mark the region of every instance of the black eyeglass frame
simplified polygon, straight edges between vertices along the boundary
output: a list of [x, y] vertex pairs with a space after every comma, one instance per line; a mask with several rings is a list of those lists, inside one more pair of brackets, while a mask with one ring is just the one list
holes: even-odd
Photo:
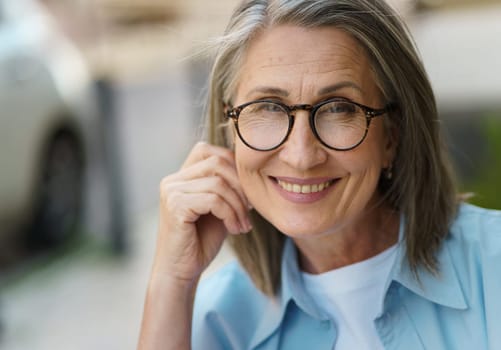
[[[225, 117], [233, 120], [238, 136], [243, 143], [250, 148], [257, 151], [271, 151], [276, 149], [285, 143], [290, 135], [294, 124], [295, 117], [293, 112], [299, 110], [304, 110], [309, 112], [309, 122], [311, 130], [319, 142], [324, 146], [330, 149], [338, 151], [349, 151], [359, 146], [366, 138], [372, 119], [387, 113], [393, 109], [393, 104], [387, 104], [383, 109], [375, 109], [350, 100], [345, 98], [338, 97], [334, 98], [328, 99], [314, 105], [308, 104], [303, 104], [287, 105], [279, 101], [268, 99], [262, 99], [251, 101], [229, 109], [225, 111]], [[363, 136], [359, 142], [354, 145], [347, 148], [341, 148], [333, 147], [324, 142], [319, 135], [316, 129], [314, 119], [318, 109], [327, 104], [333, 102], [346, 102], [357, 106], [363, 110], [366, 120], [366, 127]], [[248, 106], [257, 103], [273, 103], [283, 108], [287, 113], [289, 120], [288, 130], [283, 140], [274, 147], [263, 149], [257, 148], [249, 144], [243, 137], [240, 132], [238, 124], [238, 119], [242, 110]]]

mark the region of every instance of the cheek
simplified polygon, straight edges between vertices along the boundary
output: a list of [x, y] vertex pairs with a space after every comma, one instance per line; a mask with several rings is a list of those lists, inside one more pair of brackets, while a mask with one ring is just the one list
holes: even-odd
[[380, 172], [383, 166], [382, 152], [380, 150], [376, 145], [372, 146], [366, 145], [365, 147], [361, 147], [351, 151], [346, 152], [338, 156], [337, 158], [341, 166], [351, 175], [368, 175]]
[[379, 161], [372, 157], [370, 153], [366, 153], [357, 157], [351, 157], [347, 156], [343, 159], [343, 163], [348, 174], [343, 180], [335, 198], [336, 202], [334, 209], [336, 216], [340, 217], [349, 216], [353, 213], [358, 213], [366, 207], [377, 194], [377, 190], [381, 172], [381, 166]]
[[379, 119], [377, 123], [373, 123], [366, 138], [362, 144], [354, 150], [353, 154], [348, 152], [347, 156], [352, 156], [351, 160], [347, 160], [347, 163], [351, 163], [354, 169], [355, 170], [364, 171], [375, 170], [376, 172], [380, 172], [382, 168], [386, 168], [387, 158], [387, 140], [384, 127]]
[[235, 142], [235, 155], [237, 172], [241, 183], [245, 190], [249, 189], [245, 187], [251, 187], [256, 180], [256, 178], [259, 175], [264, 163], [263, 156], [257, 151], [252, 150], [247, 147], [241, 143], [241, 141], [237, 139]]
[[[340, 165], [344, 168], [347, 173], [346, 191], [352, 194], [348, 197], [352, 197], [355, 193], [369, 195], [367, 192], [375, 191], [383, 168], [385, 167], [385, 153], [382, 144], [382, 138], [376, 137], [368, 138], [359, 147], [351, 151], [339, 154], [337, 158]], [[381, 136], [379, 135], [370, 135], [373, 136]]]

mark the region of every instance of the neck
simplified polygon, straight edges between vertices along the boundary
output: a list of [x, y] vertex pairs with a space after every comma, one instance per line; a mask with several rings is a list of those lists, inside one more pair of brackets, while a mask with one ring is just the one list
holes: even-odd
[[399, 216], [397, 212], [385, 207], [378, 207], [364, 214], [339, 228], [334, 231], [317, 236], [305, 238], [294, 238], [294, 242], [298, 248], [300, 268], [307, 273], [318, 274], [368, 259], [380, 253], [395, 244], [398, 240], [399, 220]]

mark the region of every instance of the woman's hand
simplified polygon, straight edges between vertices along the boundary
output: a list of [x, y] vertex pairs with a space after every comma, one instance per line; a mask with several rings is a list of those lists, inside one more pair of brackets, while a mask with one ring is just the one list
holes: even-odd
[[192, 150], [179, 172], [166, 177], [162, 180], [160, 188], [160, 219], [156, 255], [153, 270], [153, 277], [167, 278], [180, 283], [194, 283], [219, 251], [227, 233], [236, 234], [247, 232], [251, 229], [248, 217], [249, 205], [240, 185], [236, 171], [233, 153], [228, 149], [199, 142]]
[[190, 349], [191, 325], [194, 298], [197, 282], [201, 274], [217, 254], [228, 232], [234, 234], [246, 232], [251, 229], [248, 217], [248, 202], [240, 186], [236, 171], [233, 153], [227, 149], [199, 142], [192, 150], [180, 171], [163, 179], [160, 188], [160, 218], [155, 259], [146, 298], [138, 350], [175, 349]]

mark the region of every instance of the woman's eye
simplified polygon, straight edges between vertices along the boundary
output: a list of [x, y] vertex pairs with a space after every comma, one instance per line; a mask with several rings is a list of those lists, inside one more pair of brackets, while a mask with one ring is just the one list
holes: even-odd
[[284, 110], [280, 105], [272, 103], [262, 102], [258, 102], [260, 103], [255, 103], [251, 104], [244, 108], [241, 114], [280, 114], [284, 113]]
[[337, 113], [335, 114], [342, 113], [353, 113], [357, 110], [356, 109], [353, 104], [345, 103], [336, 103], [331, 105], [330, 105], [328, 109], [326, 110], [330, 113]]
[[268, 112], [282, 112], [282, 108], [278, 105], [269, 103], [270, 104], [264, 104], [262, 109]]

